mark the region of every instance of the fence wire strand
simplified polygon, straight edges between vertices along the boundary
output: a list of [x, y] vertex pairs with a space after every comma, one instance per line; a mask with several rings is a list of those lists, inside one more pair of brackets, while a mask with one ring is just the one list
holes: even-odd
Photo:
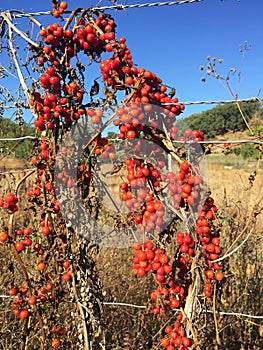
[[37, 138], [37, 137], [29, 135], [27, 135], [25, 136], [18, 137], [12, 138], [0, 138], [0, 141], [16, 141], [29, 139], [36, 140]]
[[[159, 2], [130, 4], [117, 4], [109, 6], [90, 7], [90, 10], [96, 11], [115, 10], [123, 10], [137, 8], [144, 8], [157, 7], [168, 6], [181, 5], [193, 3], [198, 3], [204, 1], [202, 0], [184, 0], [178, 1], [169, 1]], [[30, 17], [48, 15], [52, 14], [52, 11], [45, 11], [26, 13], [21, 13], [21, 11], [15, 10], [11, 10], [7, 12], [12, 13], [13, 17], [17, 18], [26, 17]], [[72, 11], [66, 11], [63, 13], [68, 14], [72, 13], [70, 12]], [[14, 12], [20, 12], [18, 13], [14, 14], [16, 13]]]
[[[230, 100], [215, 100], [187, 101], [183, 101], [175, 103], [176, 102], [170, 103], [162, 103], [162, 106], [170, 106], [170, 105], [174, 106], [183, 104], [184, 105], [203, 105], [208, 104], [206, 105], [213, 104], [218, 104], [216, 105], [226, 104], [243, 103], [258, 102], [263, 103], [263, 99], [258, 97], [251, 97], [246, 99]], [[5, 109], [9, 109], [13, 108], [16, 109], [19, 107], [16, 105], [6, 105], [8, 106], [1, 105], [1, 101], [0, 103], [0, 107]], [[25, 107], [29, 109], [29, 106], [23, 106]]]
[[[216, 311], [217, 316], [218, 315], [227, 316], [234, 316], [250, 318], [255, 319], [263, 319], [263, 316], [261, 315], [253, 315], [235, 312], [230, 312]], [[110, 306], [119, 306], [136, 308], [141, 309], [145, 309], [148, 308], [144, 305], [140, 305], [127, 303], [121, 302], [103, 302], [103, 305]], [[6, 295], [0, 295], [0, 298], [6, 299], [13, 298], [15, 298], [14, 297]], [[209, 313], [213, 313], [215, 311], [209, 310], [205, 310], [205, 312]], [[172, 309], [175, 311], [180, 311], [180, 309]]]
[[[174, 140], [175, 143], [186, 144], [198, 143], [199, 144], [234, 144], [251, 143], [256, 144], [263, 145], [263, 141], [261, 141], [254, 139], [243, 139], [239, 140], [215, 140], [195, 141], [186, 141]], [[28, 136], [19, 137], [15, 138], [0, 138], [0, 142], [15, 141], [30, 139], [35, 140], [38, 138], [33, 136], [28, 135]], [[117, 139], [108, 139], [108, 141], [120, 141], [122, 140], [115, 138]]]
[[219, 104], [217, 105], [226, 104], [240, 103], [259, 102], [263, 102], [263, 99], [262, 99], [258, 97], [250, 97], [252, 98], [233, 100], [215, 100], [197, 101], [189, 101], [174, 103], [165, 103], [161, 104], [164, 106], [169, 105], [181, 105], [179, 104], [188, 105], [193, 105], [212, 104]]

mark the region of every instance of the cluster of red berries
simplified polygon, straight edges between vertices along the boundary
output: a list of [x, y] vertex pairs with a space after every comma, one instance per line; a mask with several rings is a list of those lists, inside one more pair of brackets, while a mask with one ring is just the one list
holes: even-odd
[[190, 141], [195, 142], [202, 141], [204, 140], [204, 136], [202, 132], [200, 130], [196, 130], [186, 129], [184, 132], [184, 136], [179, 137], [178, 140], [179, 141]]
[[66, 282], [70, 281], [71, 279], [72, 272], [70, 268], [70, 262], [67, 260], [66, 260], [62, 263], [62, 267], [63, 265], [64, 270], [62, 274], [62, 280], [64, 280]]
[[211, 297], [211, 284], [212, 278], [220, 282], [224, 277], [220, 265], [214, 260], [218, 259], [221, 252], [219, 233], [214, 233], [212, 227], [213, 227], [212, 223], [215, 218], [215, 214], [218, 208], [214, 204], [214, 200], [212, 197], [208, 197], [204, 205], [203, 210], [200, 214], [196, 222], [197, 225], [195, 230], [199, 237], [201, 244], [204, 249], [204, 254], [206, 261], [207, 267], [205, 273], [206, 284], [204, 288], [204, 292], [206, 296]]
[[55, 325], [51, 328], [51, 333], [54, 333], [55, 337], [55, 338], [52, 339], [51, 346], [53, 349], [60, 348], [61, 348], [61, 344], [62, 346], [60, 339], [56, 336], [62, 337], [65, 333], [65, 329], [63, 327], [59, 327]]
[[27, 192], [28, 197], [32, 197], [35, 196], [37, 197], [41, 195], [42, 191], [42, 184], [40, 180], [36, 180], [35, 186], [34, 187], [29, 189]]
[[[87, 22], [81, 19], [75, 31], [68, 29], [64, 30], [58, 23], [48, 25], [46, 29], [41, 30], [40, 34], [46, 45], [43, 49], [43, 53], [38, 57], [38, 65], [43, 66], [48, 63], [44, 73], [39, 79], [40, 85], [46, 92], [43, 97], [38, 91], [34, 91], [30, 103], [38, 116], [34, 123], [38, 130], [53, 129], [56, 121], [60, 120], [67, 124], [71, 124], [73, 121], [77, 121], [83, 114], [91, 115], [91, 123], [97, 124], [101, 123], [102, 112], [101, 108], [96, 111], [90, 108], [89, 112], [82, 106], [83, 95], [85, 91], [83, 86], [77, 81], [69, 77], [69, 81], [66, 83], [67, 72], [64, 67], [70, 67], [70, 59], [78, 54], [77, 53], [84, 50], [85, 53], [99, 56], [115, 38], [115, 25], [114, 20], [101, 14], [96, 19], [92, 18]], [[65, 3], [61, 2], [60, 8]]]
[[9, 290], [9, 295], [14, 298], [12, 302], [11, 306], [14, 311], [14, 315], [24, 319], [28, 317], [30, 313], [31, 309], [38, 301], [42, 303], [48, 302], [55, 302], [55, 295], [53, 292], [54, 286], [50, 279], [51, 279], [51, 274], [45, 274], [45, 280], [46, 282], [44, 287], [40, 287], [37, 291], [36, 295], [33, 295], [31, 292], [27, 282], [25, 280], [22, 284], [20, 288], [14, 287]]
[[[137, 243], [133, 244], [134, 255], [133, 262], [133, 273], [137, 276], [142, 277], [151, 271], [155, 275], [155, 279], [158, 284], [158, 288], [151, 293], [151, 300], [155, 301], [152, 312], [160, 318], [166, 314], [171, 309], [176, 309], [183, 307], [188, 293], [188, 288], [191, 281], [191, 277], [189, 273], [196, 243], [188, 232], [177, 232], [176, 239], [179, 249], [179, 255], [174, 263], [174, 272], [176, 275], [176, 280], [169, 275], [173, 272], [173, 267], [169, 263], [169, 258], [161, 248], [155, 247], [153, 241], [147, 241], [143, 244]], [[219, 235], [212, 232], [212, 222], [215, 218], [215, 213], [217, 209], [212, 198], [208, 197], [205, 202], [201, 211], [199, 205], [199, 215], [196, 224], [196, 231], [203, 250], [207, 266], [205, 273], [205, 283], [204, 292], [205, 296], [210, 297], [212, 288], [212, 279], [214, 278], [220, 282], [223, 278], [223, 274], [218, 263], [214, 261], [218, 258], [221, 251], [219, 246], [220, 242]], [[180, 312], [174, 326], [166, 326], [165, 331], [168, 335], [161, 340], [161, 345], [168, 349], [177, 349], [184, 350], [191, 346], [191, 340], [184, 335], [184, 329], [180, 319]], [[180, 169], [185, 171], [189, 170], [189, 163], [183, 162]], [[121, 189], [128, 190], [127, 183], [121, 183]]]
[[[68, 168], [65, 166], [66, 167], [59, 172], [58, 173], [56, 179], [57, 180], [68, 187], [68, 188], [72, 188], [75, 184], [75, 181], [72, 176]], [[54, 207], [56, 203], [55, 201], [54, 205]], [[61, 150], [62, 152], [64, 151], [62, 150]]]
[[60, 340], [57, 336], [61, 337], [62, 336], [65, 334], [65, 331], [63, 327], [58, 327], [55, 325], [54, 325], [51, 330], [51, 332], [55, 334], [56, 337], [54, 338], [52, 340], [51, 344], [52, 348], [60, 348], [61, 344]]
[[198, 205], [200, 201], [200, 197], [202, 178], [198, 175], [194, 175], [193, 171], [190, 165], [187, 161], [183, 161], [180, 165], [180, 170], [177, 172], [172, 172], [170, 171], [163, 175], [162, 174], [162, 179], [168, 183], [167, 187], [170, 193], [170, 196], [173, 198], [174, 206], [177, 210], [181, 207], [185, 207], [185, 204], [190, 205]]
[[[101, 62], [100, 66], [103, 78], [106, 86], [118, 86], [121, 80], [127, 87], [136, 88], [134, 94], [132, 95], [131, 102], [137, 104], [143, 104], [143, 110], [146, 114], [152, 110], [151, 104], [161, 105], [165, 103], [165, 109], [162, 111], [166, 117], [165, 124], [170, 127], [175, 122], [176, 118], [184, 109], [184, 104], [178, 104], [178, 98], [172, 98], [168, 95], [166, 86], [162, 84], [162, 80], [154, 74], [154, 73], [143, 68], [138, 68], [133, 64], [131, 52], [127, 47], [125, 38], [121, 38], [113, 44], [111, 46], [114, 52], [112, 58], [109, 58]], [[162, 129], [161, 123], [154, 123], [155, 127], [159, 127]]]
[[168, 350], [176, 350], [174, 349], [183, 350], [187, 350], [190, 346], [191, 348], [192, 342], [190, 338], [189, 338], [185, 335], [185, 331], [183, 327], [181, 322], [183, 318], [183, 316], [182, 312], [179, 312], [177, 319], [174, 323], [173, 326], [169, 325], [166, 326], [164, 331], [167, 335], [167, 336], [161, 339], [161, 345], [167, 349]]
[[94, 148], [94, 151], [95, 155], [101, 155], [102, 158], [109, 158], [112, 160], [116, 158], [115, 147], [113, 144], [109, 145], [108, 140], [108, 139], [103, 137], [99, 137], [91, 143]]
[[66, 2], [64, 1], [63, 1], [58, 4], [58, 2], [56, 1], [52, 1], [53, 3], [53, 10], [52, 14], [55, 18], [59, 18], [64, 12], [67, 8], [68, 6]]
[[[151, 271], [155, 275], [155, 279], [158, 284], [158, 288], [151, 293], [151, 300], [156, 301], [156, 303], [153, 309], [153, 313], [157, 315], [167, 312], [171, 308], [177, 308], [182, 305], [182, 303], [185, 298], [185, 288], [177, 284], [174, 279], [169, 276], [171, 273], [173, 268], [169, 263], [169, 258], [163, 249], [156, 247], [152, 241], [146, 241], [143, 245], [138, 242], [133, 244], [134, 255], [133, 262], [133, 273], [137, 276], [141, 277]], [[161, 298], [163, 302], [159, 304]]]
[[[11, 306], [14, 311], [14, 315], [24, 319], [28, 317], [31, 311], [30, 307], [33, 307], [37, 302], [44, 303], [49, 302], [53, 302], [56, 300], [56, 296], [53, 279], [51, 273], [44, 273], [46, 266], [42, 259], [38, 259], [37, 264], [37, 270], [43, 273], [43, 285], [37, 289], [35, 295], [32, 294], [32, 289], [28, 287], [28, 282], [24, 281], [19, 289], [17, 286], [11, 288], [9, 291], [9, 295], [14, 298], [12, 302]], [[62, 263], [63, 270], [61, 274], [61, 278], [67, 283], [71, 278], [70, 262], [68, 260], [64, 260]], [[36, 243], [34, 249], [40, 251]], [[61, 334], [56, 335], [63, 335], [61, 331]]]
[[38, 151], [38, 155], [36, 155], [32, 156], [31, 161], [33, 165], [37, 165], [38, 167], [39, 176], [40, 175], [42, 175], [44, 171], [45, 167], [45, 163], [44, 163], [48, 158], [50, 154], [50, 143], [45, 136], [42, 136], [37, 150]]
[[155, 167], [150, 164], [144, 164], [144, 162], [138, 159], [126, 159], [127, 181], [121, 182], [119, 186], [121, 191], [122, 191], [121, 198], [125, 203], [126, 207], [130, 210], [133, 221], [138, 228], [148, 233], [155, 231], [160, 232], [162, 231], [163, 219], [164, 213], [165, 213], [162, 202], [154, 198], [152, 191], [150, 189], [149, 184], [155, 188], [159, 186], [160, 180], [160, 172]]
[[177, 309], [184, 304], [185, 296], [185, 288], [176, 283], [174, 279], [169, 278], [165, 286], [159, 284], [156, 290], [152, 291], [150, 295], [151, 300], [156, 302], [152, 310], [155, 315], [163, 315], [169, 311], [167, 310], [173, 309]]
[[[134, 255], [133, 262], [133, 273], [137, 276], [141, 277], [151, 271], [155, 274], [155, 279], [158, 284], [157, 289], [151, 292], [150, 297], [155, 303], [151, 311], [160, 319], [171, 309], [178, 309], [184, 305], [187, 294], [187, 287], [183, 287], [183, 283], [176, 283], [175, 279], [171, 278], [171, 274], [173, 269], [169, 262], [169, 258], [163, 249], [156, 247], [152, 241], [146, 241], [143, 245], [138, 242], [133, 244]], [[175, 349], [174, 345], [181, 350], [187, 349], [191, 344], [191, 339], [187, 338], [182, 323], [182, 314], [180, 311], [177, 316], [177, 320], [174, 324], [174, 327], [170, 326], [166, 326], [165, 331], [169, 337], [166, 337], [161, 340], [161, 345], [169, 349]], [[178, 261], [182, 264], [175, 265], [181, 269], [178, 275], [182, 281], [184, 278], [182, 266], [190, 262], [182, 256]], [[192, 246], [193, 242], [189, 235], [178, 234], [176, 239], [180, 239]]]
[[6, 194], [5, 198], [0, 198], [0, 207], [9, 211], [13, 213], [17, 212], [18, 210], [18, 205], [17, 207], [18, 200], [17, 196], [13, 193], [10, 193]]
[[172, 267], [169, 263], [169, 259], [168, 257], [161, 248], [155, 248], [153, 241], [147, 241], [142, 245], [138, 242], [133, 244], [134, 254], [133, 263], [134, 267], [133, 270], [133, 274], [141, 277], [145, 275], [147, 272], [152, 271], [155, 273], [155, 278], [158, 283], [164, 283], [165, 279], [172, 271]]
[[18, 252], [23, 251], [26, 247], [30, 247], [32, 244], [32, 239], [28, 236], [30, 236], [32, 232], [32, 228], [31, 227], [27, 227], [24, 229], [18, 229], [16, 232], [16, 238], [23, 236], [23, 240], [18, 240], [16, 239], [15, 243], [15, 247]]
[[[134, 101], [134, 94], [131, 99], [131, 102], [126, 104], [126, 106], [119, 107], [116, 111], [116, 118], [114, 121], [114, 125], [119, 127], [118, 139], [133, 139], [137, 137], [143, 133], [146, 135], [150, 132], [149, 128], [156, 130], [157, 134], [164, 132], [164, 125], [167, 130], [171, 132], [177, 128], [172, 125], [176, 122], [176, 117], [179, 113], [175, 114], [166, 109], [170, 106], [165, 106], [165, 109], [160, 107], [161, 102], [155, 101], [151, 101], [151, 103], [142, 103], [138, 101]], [[170, 113], [167, 116], [167, 110]], [[181, 112], [183, 109], [181, 107]]]

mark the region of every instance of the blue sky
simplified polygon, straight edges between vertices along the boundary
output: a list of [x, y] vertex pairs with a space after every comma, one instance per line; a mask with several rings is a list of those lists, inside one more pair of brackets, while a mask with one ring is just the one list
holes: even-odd
[[[263, 85], [263, 22], [262, 18], [263, 0], [203, 0], [202, 2], [179, 5], [149, 8], [131, 9], [123, 11], [109, 11], [117, 23], [117, 37], [126, 37], [128, 45], [133, 55], [133, 60], [139, 66], [151, 70], [161, 78], [167, 85], [175, 87], [180, 101], [226, 100], [232, 99], [215, 78], [210, 78], [205, 83], [200, 80], [203, 74], [198, 67], [206, 64], [207, 55], [218, 58], [222, 58], [224, 62], [218, 66], [220, 74], [226, 75], [229, 69], [234, 67], [239, 71], [241, 60], [240, 46], [246, 41], [252, 46], [246, 53], [241, 75], [241, 82], [238, 92], [239, 98], [244, 99], [256, 96]], [[23, 9], [27, 11], [47, 11], [51, 9], [51, 1], [13, 0], [9, 2], [5, 0], [0, 0], [0, 9]], [[95, 1], [91, 2], [80, 0], [67, 0], [70, 9], [97, 5]], [[209, 105], [194, 105], [185, 109], [184, 116], [213, 107]], [[237, 74], [229, 81], [232, 88], [236, 93], [237, 82]], [[144, 3], [144, 1], [127, 0], [127, 4]], [[101, 1], [101, 6], [112, 5], [110, 1]]]

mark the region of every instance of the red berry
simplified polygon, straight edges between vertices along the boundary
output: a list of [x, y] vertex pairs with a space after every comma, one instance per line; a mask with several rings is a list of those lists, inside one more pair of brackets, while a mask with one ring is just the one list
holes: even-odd
[[20, 319], [24, 320], [25, 319], [29, 316], [29, 314], [28, 310], [21, 310], [20, 314], [19, 315]]

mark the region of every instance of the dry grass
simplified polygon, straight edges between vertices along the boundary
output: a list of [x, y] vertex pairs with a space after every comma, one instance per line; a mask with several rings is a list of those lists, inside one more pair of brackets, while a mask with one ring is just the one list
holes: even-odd
[[5, 158], [0, 158], [0, 170], [3, 171], [7, 171], [21, 169], [25, 169], [27, 166], [27, 162], [24, 160], [16, 158], [10, 157], [3, 157]]
[[[225, 206], [226, 208], [234, 207], [239, 208], [243, 212], [247, 212], [247, 217], [254, 208], [260, 209], [263, 205], [263, 174], [262, 163], [255, 161], [242, 161], [240, 158], [231, 156], [207, 156], [207, 164], [208, 176], [207, 178], [208, 186], [219, 208], [223, 211]], [[263, 213], [258, 214], [258, 221], [261, 225], [261, 227], [257, 226], [262, 233]]]

